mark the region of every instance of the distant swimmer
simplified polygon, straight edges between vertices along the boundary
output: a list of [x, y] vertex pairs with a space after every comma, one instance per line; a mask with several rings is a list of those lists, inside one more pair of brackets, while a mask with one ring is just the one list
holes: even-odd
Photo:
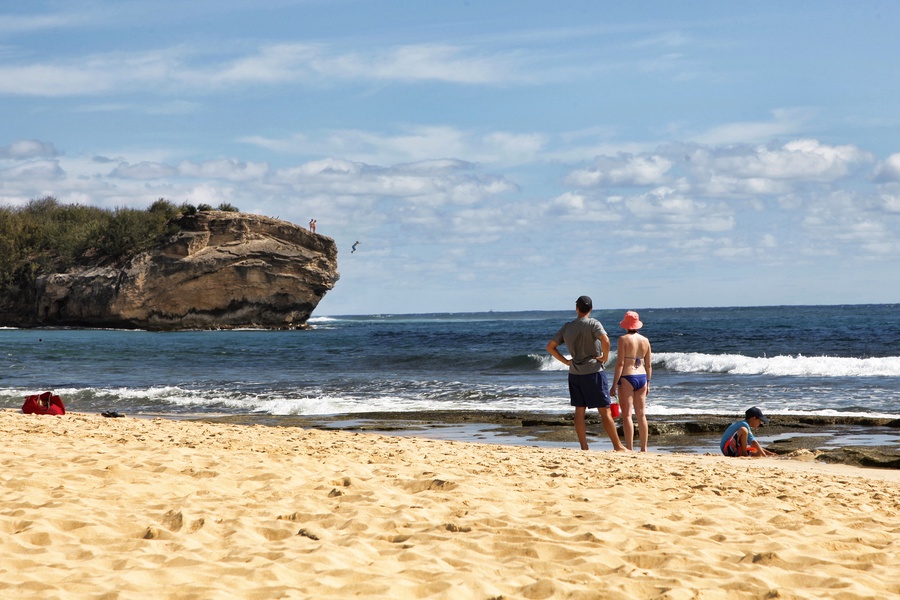
[[352, 248], [351, 253], [354, 253], [357, 247], [360, 243], [361, 242], [357, 241], [352, 245]]

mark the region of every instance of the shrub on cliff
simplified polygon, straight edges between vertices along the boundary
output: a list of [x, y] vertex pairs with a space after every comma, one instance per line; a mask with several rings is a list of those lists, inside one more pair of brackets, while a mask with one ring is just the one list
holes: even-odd
[[64, 271], [88, 260], [118, 260], [147, 248], [164, 236], [178, 231], [178, 218], [197, 210], [186, 204], [178, 207], [166, 199], [159, 199], [146, 210], [119, 208], [112, 210], [80, 205], [62, 205], [55, 198], [49, 197], [33, 201], [22, 207], [0, 207], [0, 296], [9, 297], [29, 288], [39, 274]]

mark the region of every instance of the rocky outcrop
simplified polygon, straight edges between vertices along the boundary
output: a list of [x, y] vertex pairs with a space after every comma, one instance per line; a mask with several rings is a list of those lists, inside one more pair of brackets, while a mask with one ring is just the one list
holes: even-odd
[[40, 277], [36, 280], [35, 326], [117, 327], [165, 330], [253, 327], [268, 328], [302, 328], [319, 302], [337, 281], [337, 249], [334, 240], [281, 220], [243, 213], [208, 211], [180, 218], [180, 230], [163, 243], [116, 266], [98, 266]]

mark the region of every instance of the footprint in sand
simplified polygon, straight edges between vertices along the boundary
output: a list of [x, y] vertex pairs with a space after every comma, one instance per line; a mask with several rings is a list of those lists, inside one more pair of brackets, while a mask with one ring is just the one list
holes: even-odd
[[161, 524], [169, 530], [173, 532], [179, 531], [182, 527], [184, 523], [183, 516], [180, 511], [170, 510], [165, 514], [161, 520]]
[[425, 491], [449, 491], [459, 487], [454, 483], [439, 479], [432, 479], [428, 480], [415, 480], [402, 483], [401, 486], [408, 491], [414, 493], [419, 493]]

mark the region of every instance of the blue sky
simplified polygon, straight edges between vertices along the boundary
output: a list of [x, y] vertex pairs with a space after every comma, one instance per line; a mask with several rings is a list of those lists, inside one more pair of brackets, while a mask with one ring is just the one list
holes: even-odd
[[304, 225], [316, 217], [319, 232], [337, 240], [341, 279], [316, 310], [317, 315], [571, 308], [577, 295], [590, 294], [598, 307], [617, 308], [898, 302], [900, 283], [900, 2], [758, 2], [456, 1], [129, 0], [81, 2], [29, 0], [0, 6], [0, 204], [19, 205], [50, 195], [66, 203], [142, 208], [159, 198], [180, 202], [222, 204]]

